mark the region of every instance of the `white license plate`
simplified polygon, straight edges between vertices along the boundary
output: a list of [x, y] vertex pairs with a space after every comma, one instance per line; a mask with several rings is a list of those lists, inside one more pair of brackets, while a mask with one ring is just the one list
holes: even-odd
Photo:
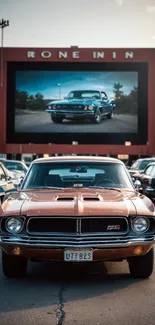
[[68, 261], [68, 262], [72, 261], [73, 263], [73, 261], [82, 262], [92, 261], [93, 259], [93, 250], [89, 249], [67, 249], [65, 250], [64, 251], [64, 261]]
[[68, 114], [67, 113], [66, 118], [73, 118], [74, 115], [72, 114]]

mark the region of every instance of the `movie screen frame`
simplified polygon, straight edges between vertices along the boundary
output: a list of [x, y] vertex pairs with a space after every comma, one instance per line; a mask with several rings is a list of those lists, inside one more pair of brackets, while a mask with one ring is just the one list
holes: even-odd
[[[7, 134], [6, 132], [7, 143], [21, 143], [26, 144], [30, 143], [37, 144], [46, 144], [50, 143], [57, 144], [70, 144], [74, 141], [78, 142], [78, 144], [123, 144], [127, 141], [129, 141], [133, 144], [138, 145], [146, 144], [148, 140], [148, 62], [80, 62], [75, 62], [8, 62], [7, 67]], [[34, 133], [15, 132], [15, 123], [16, 79], [16, 72], [19, 71], [62, 71], [103, 72], [138, 72], [138, 125], [137, 132], [133, 133], [129, 133], [125, 132], [123, 133], [93, 132], [86, 133], [86, 132], [77, 133], [69, 132], [60, 132], [40, 133], [32, 132]]]

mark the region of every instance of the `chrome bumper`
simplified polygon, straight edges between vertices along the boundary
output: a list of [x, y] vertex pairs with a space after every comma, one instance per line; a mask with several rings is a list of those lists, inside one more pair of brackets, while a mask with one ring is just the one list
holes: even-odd
[[141, 237], [120, 237], [118, 238], [114, 237], [102, 238], [87, 237], [79, 238], [61, 237], [54, 238], [56, 237], [46, 237], [24, 236], [21, 237], [17, 236], [6, 236], [0, 237], [0, 246], [5, 246], [9, 245], [14, 247], [17, 246], [33, 248], [86, 248], [99, 248], [106, 249], [125, 248], [138, 245], [142, 246], [147, 245], [151, 245], [155, 244], [155, 238], [154, 234], [149, 236]]

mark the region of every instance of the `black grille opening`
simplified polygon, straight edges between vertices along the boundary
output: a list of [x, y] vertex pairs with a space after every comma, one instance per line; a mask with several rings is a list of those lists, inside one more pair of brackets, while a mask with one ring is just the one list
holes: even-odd
[[105, 232], [109, 234], [115, 232], [127, 232], [128, 228], [127, 222], [125, 218], [92, 218], [88, 219], [83, 219], [81, 223], [81, 233], [101, 232]]
[[76, 221], [75, 219], [59, 218], [31, 218], [28, 223], [28, 232], [31, 233], [65, 233], [75, 233], [76, 231]]

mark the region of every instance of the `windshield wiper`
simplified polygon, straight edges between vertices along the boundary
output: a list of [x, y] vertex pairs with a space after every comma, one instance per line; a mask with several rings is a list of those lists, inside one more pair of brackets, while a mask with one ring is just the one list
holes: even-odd
[[26, 188], [31, 190], [40, 189], [57, 189], [62, 190], [65, 188], [59, 187], [45, 186], [39, 186], [31, 188]]
[[100, 189], [111, 190], [112, 192], [112, 190], [121, 192], [121, 190], [116, 188], [108, 187], [94, 186], [89, 186], [89, 188], [95, 188]]

